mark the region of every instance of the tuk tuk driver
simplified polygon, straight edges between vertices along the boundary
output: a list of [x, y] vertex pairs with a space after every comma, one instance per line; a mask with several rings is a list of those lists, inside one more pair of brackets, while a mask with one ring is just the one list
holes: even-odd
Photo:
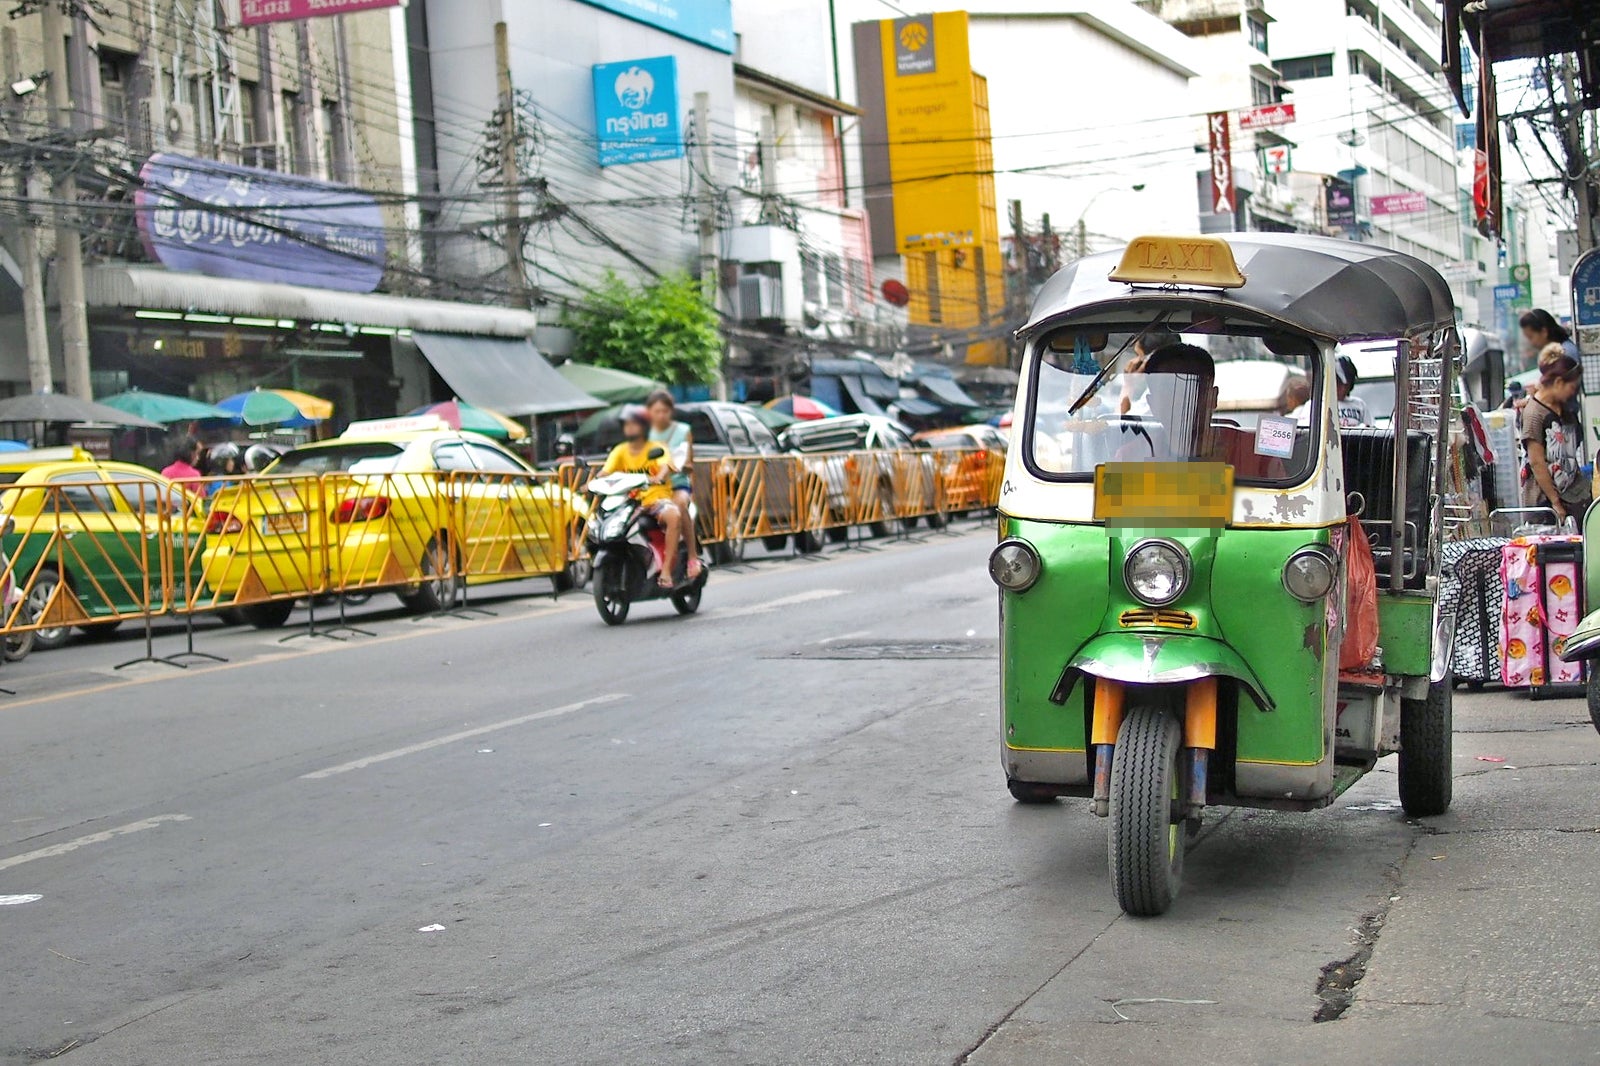
[[1237, 476], [1276, 480], [1287, 476], [1283, 459], [1257, 452], [1253, 434], [1233, 426], [1215, 426], [1212, 421], [1218, 401], [1213, 358], [1205, 349], [1188, 343], [1169, 344], [1153, 352], [1143, 366], [1153, 423], [1124, 427], [1135, 431], [1139, 438], [1118, 449], [1117, 461], [1199, 461], [1222, 462], [1234, 467]]

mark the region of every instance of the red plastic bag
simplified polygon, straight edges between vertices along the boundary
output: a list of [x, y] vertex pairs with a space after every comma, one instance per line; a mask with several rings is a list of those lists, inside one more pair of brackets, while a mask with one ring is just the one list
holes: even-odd
[[1344, 636], [1340, 651], [1339, 666], [1341, 670], [1359, 670], [1369, 664], [1377, 650], [1379, 627], [1375, 563], [1368, 538], [1359, 521], [1353, 518], [1348, 521], [1349, 541], [1347, 561], [1346, 615]]

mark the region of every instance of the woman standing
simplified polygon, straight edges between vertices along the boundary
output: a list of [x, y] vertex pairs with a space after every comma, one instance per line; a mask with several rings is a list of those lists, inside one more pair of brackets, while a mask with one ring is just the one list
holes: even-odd
[[698, 577], [703, 567], [699, 558], [697, 535], [691, 506], [693, 493], [692, 486], [693, 442], [690, 426], [675, 420], [675, 400], [666, 390], [656, 390], [647, 397], [646, 408], [652, 422], [648, 440], [666, 447], [673, 472], [670, 481], [674, 501], [684, 518], [682, 525], [687, 559], [687, 578], [692, 581]]
[[1526, 455], [1523, 471], [1523, 505], [1527, 507], [1550, 507], [1561, 521], [1570, 515], [1581, 518], [1592, 497], [1590, 484], [1581, 473], [1578, 444], [1581, 428], [1564, 418], [1564, 409], [1577, 394], [1582, 372], [1577, 360], [1562, 354], [1550, 362], [1542, 374], [1537, 393], [1530, 397], [1522, 414], [1521, 438]]
[[1575, 360], [1580, 358], [1579, 348], [1568, 331], [1558, 323], [1549, 311], [1538, 307], [1523, 314], [1518, 321], [1522, 334], [1535, 358], [1550, 344], [1560, 344], [1565, 355]]

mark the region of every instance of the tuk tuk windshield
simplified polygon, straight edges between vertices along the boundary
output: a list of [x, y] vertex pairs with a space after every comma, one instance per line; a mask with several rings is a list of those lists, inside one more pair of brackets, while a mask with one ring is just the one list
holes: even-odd
[[[1073, 480], [1091, 478], [1097, 465], [1113, 462], [1225, 462], [1232, 466], [1236, 483], [1289, 485], [1302, 483], [1314, 468], [1321, 396], [1317, 387], [1319, 359], [1311, 342], [1268, 344], [1260, 337], [1207, 335], [1190, 338], [1167, 333], [1147, 356], [1130, 342], [1130, 334], [1082, 334], [1072, 331], [1049, 337], [1036, 346], [1025, 451], [1037, 473], [1048, 479]], [[1101, 379], [1113, 359], [1117, 364]]]

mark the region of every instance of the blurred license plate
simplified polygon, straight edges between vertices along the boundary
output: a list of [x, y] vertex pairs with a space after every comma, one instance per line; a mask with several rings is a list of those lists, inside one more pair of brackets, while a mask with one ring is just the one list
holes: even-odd
[[1094, 517], [1110, 524], [1170, 525], [1179, 526], [1220, 526], [1227, 522], [1232, 512], [1233, 469], [1223, 463], [1108, 463], [1096, 468]]
[[282, 535], [301, 534], [305, 533], [308, 527], [307, 515], [303, 513], [265, 515], [261, 521], [263, 535]]

